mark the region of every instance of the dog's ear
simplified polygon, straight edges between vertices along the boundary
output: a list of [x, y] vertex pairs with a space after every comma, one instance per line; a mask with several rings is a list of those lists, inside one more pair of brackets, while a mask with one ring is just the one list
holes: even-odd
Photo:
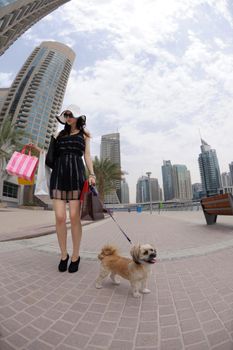
[[136, 244], [138, 245], [133, 246], [130, 251], [130, 253], [133, 259], [133, 261], [138, 262], [140, 258], [140, 248], [141, 250], [140, 244]]

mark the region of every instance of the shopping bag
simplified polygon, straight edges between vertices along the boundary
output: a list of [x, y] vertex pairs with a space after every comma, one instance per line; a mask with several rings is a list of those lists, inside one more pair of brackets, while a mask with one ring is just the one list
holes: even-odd
[[83, 189], [81, 195], [80, 199], [81, 205], [81, 220], [94, 221], [104, 219], [103, 206], [99, 198], [98, 193], [95, 187], [93, 186], [89, 186], [88, 181], [85, 181]]
[[38, 198], [43, 202], [47, 204], [52, 204], [52, 199], [50, 199], [49, 187], [50, 185], [50, 178], [51, 172], [49, 168], [45, 165], [45, 159], [46, 155], [44, 151], [40, 152], [39, 162], [37, 175], [34, 195]]
[[33, 186], [35, 181], [35, 179], [33, 176], [32, 180], [25, 180], [24, 178], [18, 177], [18, 184], [21, 185]]
[[[21, 152], [19, 152], [15, 151], [9, 161], [6, 167], [6, 171], [7, 171], [9, 175], [20, 177], [26, 180], [31, 180], [34, 176], [38, 163], [38, 158], [34, 156], [31, 156], [31, 150], [29, 146], [24, 146]], [[29, 149], [29, 154], [25, 154], [25, 152], [28, 147]]]

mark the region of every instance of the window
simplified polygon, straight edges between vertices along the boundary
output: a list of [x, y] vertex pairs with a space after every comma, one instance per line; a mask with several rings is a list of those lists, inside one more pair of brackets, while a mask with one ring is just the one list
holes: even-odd
[[18, 185], [5, 181], [4, 180], [3, 189], [3, 196], [13, 198], [17, 198], [18, 194]]

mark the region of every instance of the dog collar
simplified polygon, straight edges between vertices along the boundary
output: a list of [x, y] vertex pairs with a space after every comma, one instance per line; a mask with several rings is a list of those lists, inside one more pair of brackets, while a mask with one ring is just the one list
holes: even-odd
[[139, 265], [142, 263], [133, 259], [134, 262]]

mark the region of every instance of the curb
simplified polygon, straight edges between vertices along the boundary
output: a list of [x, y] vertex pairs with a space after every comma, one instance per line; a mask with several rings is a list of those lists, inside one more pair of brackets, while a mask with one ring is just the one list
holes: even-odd
[[[28, 239], [35, 238], [52, 234], [55, 234], [56, 232], [55, 225], [53, 224], [54, 225], [49, 225], [53, 227], [53, 229], [44, 230], [44, 231], [36, 233], [32, 233], [27, 235], [22, 235], [17, 237], [7, 238], [9, 239], [4, 239], [0, 240], [0, 242], [5, 242], [16, 241]], [[91, 224], [93, 223], [91, 220], [90, 222], [86, 222], [82, 224], [82, 226], [86, 226]], [[67, 224], [67, 229], [70, 229], [71, 227], [71, 225], [69, 221]], [[10, 236], [10, 233], [9, 234]]]

